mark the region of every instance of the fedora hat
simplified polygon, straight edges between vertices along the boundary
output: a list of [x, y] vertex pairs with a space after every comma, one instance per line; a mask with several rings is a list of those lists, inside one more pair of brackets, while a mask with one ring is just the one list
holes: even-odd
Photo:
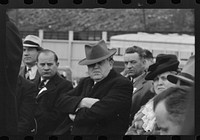
[[34, 35], [30, 35], [26, 36], [23, 42], [23, 46], [26, 47], [33, 47], [39, 49], [37, 50], [42, 50], [41, 43], [42, 45], [42, 40], [38, 37]]
[[91, 45], [85, 45], [85, 50], [86, 58], [83, 59], [79, 61], [79, 64], [82, 65], [89, 65], [94, 64], [101, 61], [106, 59], [115, 54], [117, 50], [115, 49], [108, 49], [106, 44], [104, 40], [100, 40], [97, 44]]
[[180, 74], [176, 75], [171, 75], [171, 74], [167, 76], [167, 79], [171, 82], [176, 84], [178, 80], [181, 80], [189, 84], [193, 85], [194, 83], [194, 75], [195, 69], [194, 71], [195, 67], [195, 57], [194, 55], [190, 57], [185, 65], [182, 70]]
[[150, 65], [148, 71], [149, 73], [146, 75], [145, 79], [148, 80], [152, 80], [158, 75], [168, 71], [177, 71], [178, 69], [179, 62], [176, 55], [170, 54], [159, 54], [156, 58], [156, 62], [154, 64]]

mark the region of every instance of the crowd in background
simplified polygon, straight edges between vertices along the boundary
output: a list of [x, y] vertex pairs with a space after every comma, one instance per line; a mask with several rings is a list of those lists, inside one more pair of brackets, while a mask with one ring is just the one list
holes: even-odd
[[[8, 43], [6, 47], [8, 47], [6, 52], [15, 54], [8, 57], [7, 64], [12, 64], [12, 68], [6, 67], [6, 69], [15, 73], [12, 77], [13, 81], [11, 80], [6, 87], [11, 96], [6, 96], [10, 102], [10, 106], [7, 110], [8, 114], [12, 112], [16, 113], [9, 118], [6, 119], [12, 122], [5, 121], [6, 128], [2, 128], [4, 133], [24, 135], [125, 135], [186, 135], [194, 133], [194, 83], [195, 55], [191, 56], [181, 71], [179, 67], [179, 61], [176, 55], [172, 54], [160, 54], [156, 56], [155, 63], [151, 51], [138, 46], [131, 46], [125, 50], [124, 59], [124, 69], [121, 73], [117, 73], [113, 67], [114, 61], [112, 56], [116, 53], [116, 49], [108, 49], [105, 41], [101, 40], [94, 44], [85, 44], [85, 58], [79, 61], [79, 65], [86, 65], [88, 69], [88, 77], [81, 78], [80, 82], [73, 86], [73, 83], [67, 80], [58, 72], [59, 58], [56, 53], [51, 50], [45, 49], [42, 46], [41, 39], [34, 35], [28, 35], [20, 45], [20, 39], [16, 32], [7, 32], [6, 37]], [[20, 48], [14, 51], [13, 46]], [[8, 18], [7, 21], [7, 25], [11, 24]], [[12, 47], [8, 45], [12, 42]], [[23, 65], [19, 64], [22, 60]], [[10, 86], [12, 83], [12, 90]], [[10, 77], [7, 77], [8, 81]]]

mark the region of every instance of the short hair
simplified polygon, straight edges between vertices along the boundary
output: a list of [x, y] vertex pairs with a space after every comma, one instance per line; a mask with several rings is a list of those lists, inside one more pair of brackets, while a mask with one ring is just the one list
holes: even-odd
[[175, 86], [167, 89], [161, 93], [156, 96], [155, 95], [153, 106], [153, 110], [155, 111], [156, 106], [162, 101], [164, 101], [164, 106], [165, 104], [166, 109], [169, 114], [170, 117], [168, 119], [173, 122], [180, 125], [183, 121], [185, 119], [185, 115], [187, 108], [189, 100], [190, 92], [191, 92], [191, 88], [184, 86]]
[[51, 53], [55, 56], [54, 57], [55, 62], [58, 62], [58, 57], [54, 51], [48, 49], [44, 49], [40, 51], [39, 52], [37, 56], [37, 60], [38, 62], [38, 58], [41, 53], [48, 54], [46, 53]]
[[153, 59], [153, 55], [152, 52], [147, 49], [142, 50], [144, 51], [144, 58], [147, 59]]
[[137, 46], [131, 46], [133, 47], [129, 47], [125, 50], [125, 54], [136, 53], [138, 53], [140, 58], [145, 58], [145, 54], [143, 49], [141, 47]]

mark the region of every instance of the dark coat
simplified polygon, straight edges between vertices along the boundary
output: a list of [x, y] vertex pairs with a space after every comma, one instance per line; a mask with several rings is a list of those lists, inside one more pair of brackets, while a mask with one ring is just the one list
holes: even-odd
[[17, 92], [17, 96], [18, 114], [18, 133], [24, 135], [32, 135], [31, 130], [35, 128], [34, 123], [34, 118], [35, 102], [35, 97], [37, 92], [37, 88], [36, 85], [28, 80], [27, 80], [21, 76], [18, 77]]
[[[55, 105], [59, 97], [63, 92], [64, 91], [68, 91], [72, 89], [73, 89], [72, 83], [62, 78], [57, 74], [51, 78], [46, 85], [47, 90], [43, 92], [36, 96], [36, 109], [35, 116], [37, 123], [37, 134], [51, 134], [51, 132], [55, 130], [58, 125], [63, 121], [66, 115], [65, 113], [60, 112], [58, 108]], [[39, 86], [39, 78], [38, 81], [36, 82]]]
[[[23, 78], [27, 78], [25, 77], [26, 71], [26, 67], [24, 66], [23, 65], [20, 69], [19, 75], [23, 77]], [[39, 80], [40, 76], [39, 72], [37, 71], [34, 79], [30, 80], [31, 81], [35, 83]]]
[[94, 81], [89, 77], [85, 78], [81, 80], [77, 87], [73, 90], [64, 95], [60, 100], [58, 105], [61, 110], [67, 112], [69, 115], [70, 113], [74, 114], [76, 109], [80, 102], [84, 97], [97, 98], [101, 100], [97, 102], [90, 108], [82, 108], [77, 111], [72, 130], [72, 135], [124, 135], [128, 127], [128, 123], [130, 110], [132, 91], [133, 87], [130, 81], [113, 70], [112, 69], [107, 77], [93, 86]]
[[[0, 85], [1, 83], [0, 90], [0, 120], [0, 135], [18, 134], [17, 133], [17, 108], [16, 91], [16, 87], [19, 70], [20, 67], [23, 50], [22, 41], [19, 34], [18, 30], [14, 24], [9, 20], [8, 15], [6, 18], [6, 25], [4, 21], [0, 23], [1, 29], [1, 35], [0, 60]], [[6, 32], [6, 35], [2, 35], [5, 34]]]
[[149, 100], [150, 99], [154, 97], [155, 95], [155, 93], [151, 92], [151, 89], [153, 85], [152, 86], [152, 81], [150, 80], [145, 80], [146, 73], [143, 73], [140, 78], [136, 80], [133, 86], [133, 87], [135, 90], [134, 92], [133, 90], [132, 102], [130, 116], [130, 124], [131, 124], [135, 114], [138, 112], [141, 107], [142, 106], [148, 102]]

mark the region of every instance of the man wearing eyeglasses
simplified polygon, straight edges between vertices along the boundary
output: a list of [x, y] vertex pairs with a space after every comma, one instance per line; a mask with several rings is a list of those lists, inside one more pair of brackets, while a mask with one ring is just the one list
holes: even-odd
[[60, 98], [60, 101], [58, 105], [61, 110], [68, 113], [68, 119], [72, 120], [71, 134], [74, 135], [124, 135], [128, 127], [128, 123], [131, 103], [131, 99], [133, 86], [129, 80], [116, 72], [113, 68], [114, 61], [112, 57], [116, 52], [116, 49], [108, 49], [106, 43], [102, 40], [96, 44], [92, 45], [85, 45], [86, 58], [78, 62], [81, 65], [87, 65], [89, 77], [83, 78], [80, 82], [77, 87]]

